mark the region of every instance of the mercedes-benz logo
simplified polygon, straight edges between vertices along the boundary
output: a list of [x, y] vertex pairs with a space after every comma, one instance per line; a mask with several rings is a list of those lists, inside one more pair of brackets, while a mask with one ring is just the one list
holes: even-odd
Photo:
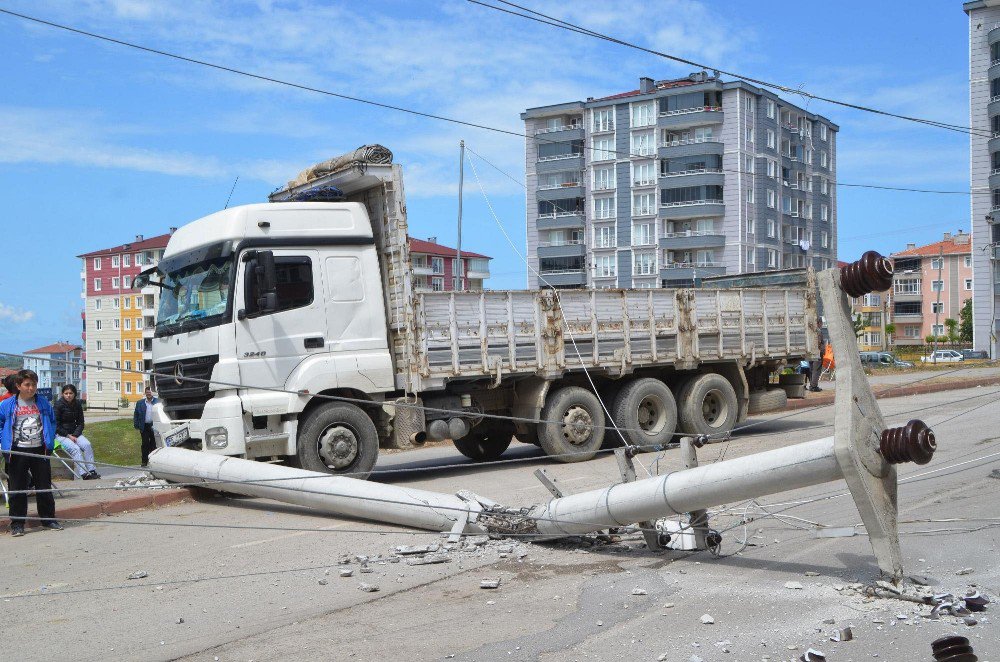
[[173, 373], [174, 375], [174, 380], [177, 385], [182, 385], [183, 377], [183, 366], [178, 362], [175, 366]]

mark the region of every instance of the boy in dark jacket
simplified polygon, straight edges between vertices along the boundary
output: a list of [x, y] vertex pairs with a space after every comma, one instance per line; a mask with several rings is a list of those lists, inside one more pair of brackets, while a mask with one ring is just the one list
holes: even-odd
[[54, 412], [56, 420], [56, 438], [62, 446], [74, 460], [73, 465], [74, 473], [84, 480], [91, 480], [100, 478], [94, 463], [94, 453], [90, 442], [83, 434], [85, 424], [82, 405], [77, 398], [77, 388], [71, 384], [65, 384], [61, 391], [61, 396], [54, 405]]
[[15, 381], [19, 394], [0, 403], [0, 448], [7, 457], [10, 491], [10, 506], [11, 534], [16, 537], [24, 534], [24, 521], [27, 515], [27, 490], [32, 477], [35, 483], [37, 508], [42, 527], [58, 530], [63, 528], [55, 518], [55, 505], [51, 483], [51, 470], [48, 457], [54, 447], [56, 423], [53, 409], [45, 399], [36, 397], [38, 379], [37, 374], [29, 370], [20, 370]]

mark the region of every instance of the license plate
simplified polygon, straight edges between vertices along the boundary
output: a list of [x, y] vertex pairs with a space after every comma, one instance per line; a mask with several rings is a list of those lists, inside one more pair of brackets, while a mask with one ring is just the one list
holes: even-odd
[[165, 446], [176, 446], [190, 439], [189, 429], [185, 427], [164, 437]]

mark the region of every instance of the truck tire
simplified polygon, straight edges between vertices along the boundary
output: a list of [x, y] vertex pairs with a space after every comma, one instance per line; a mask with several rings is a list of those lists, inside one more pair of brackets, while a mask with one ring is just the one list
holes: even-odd
[[347, 403], [329, 403], [318, 407], [310, 412], [299, 427], [297, 449], [297, 465], [306, 470], [335, 474], [350, 474], [353, 478], [366, 479], [370, 474], [378, 458], [379, 440], [377, 430], [370, 417], [358, 406]]
[[567, 386], [550, 393], [542, 410], [541, 418], [547, 422], [538, 424], [538, 436], [541, 447], [547, 455], [560, 462], [566, 463], [584, 461], [593, 458], [601, 447], [605, 432], [605, 419], [601, 403], [595, 394], [583, 388], [574, 386]]
[[486, 423], [476, 427], [466, 436], [453, 442], [457, 450], [463, 455], [478, 462], [487, 462], [499, 459], [512, 443], [513, 435], [513, 425], [500, 425]]
[[[651, 450], [671, 442], [677, 426], [677, 407], [674, 397], [668, 386], [657, 378], [638, 378], [625, 385], [617, 395], [611, 412], [615, 423], [622, 429], [621, 433], [629, 443], [635, 445], [641, 450]], [[609, 437], [618, 437], [618, 433], [612, 427], [608, 433]]]
[[733, 429], [739, 414], [739, 405], [736, 393], [729, 381], [720, 375], [713, 373], [706, 373], [693, 378], [684, 385], [679, 394], [679, 415], [681, 432], [685, 433], [710, 435], [727, 433]]
[[784, 409], [787, 405], [787, 396], [783, 388], [767, 388], [766, 390], [754, 391], [749, 394], [748, 409], [748, 415], [753, 415], [781, 409]]

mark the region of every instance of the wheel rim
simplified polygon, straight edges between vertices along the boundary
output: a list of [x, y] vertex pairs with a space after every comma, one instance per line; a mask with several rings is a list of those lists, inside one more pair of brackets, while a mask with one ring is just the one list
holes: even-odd
[[647, 435], [653, 436], [659, 433], [665, 428], [667, 415], [665, 406], [663, 402], [658, 396], [652, 395], [648, 395], [641, 400], [637, 408], [637, 417], [639, 428]]
[[593, 418], [588, 410], [580, 405], [568, 407], [563, 416], [562, 435], [566, 441], [575, 446], [581, 445], [585, 443], [591, 438], [593, 430]]
[[711, 427], [720, 427], [727, 420], [729, 412], [729, 405], [723, 396], [722, 392], [716, 389], [713, 389], [706, 393], [702, 405], [702, 411], [705, 422]]
[[352, 428], [340, 423], [327, 427], [319, 437], [319, 455], [327, 466], [338, 470], [346, 468], [352, 464], [358, 457], [360, 446], [356, 432]]

